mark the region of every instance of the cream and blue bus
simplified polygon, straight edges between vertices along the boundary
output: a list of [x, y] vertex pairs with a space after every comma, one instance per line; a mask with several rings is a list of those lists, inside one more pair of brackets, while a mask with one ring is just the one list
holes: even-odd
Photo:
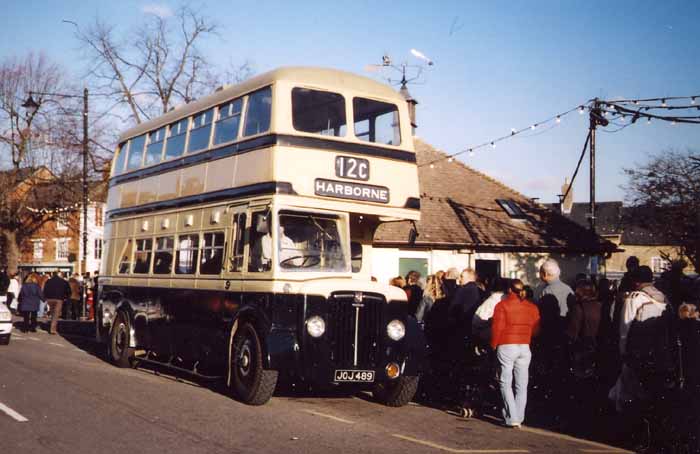
[[369, 390], [386, 405], [403, 406], [413, 397], [418, 383], [424, 344], [408, 311], [403, 290], [371, 281], [371, 258], [373, 233], [382, 222], [419, 219], [419, 186], [408, 108], [403, 97], [389, 86], [347, 72], [316, 68], [283, 68], [252, 78], [238, 85], [222, 87], [212, 94], [123, 132], [113, 160], [108, 195], [104, 253], [100, 273], [96, 321], [97, 340], [106, 343], [109, 360], [122, 368], [142, 363], [159, 365], [223, 381], [237, 399], [254, 406], [267, 402], [280, 381], [328, 385], [346, 385]]

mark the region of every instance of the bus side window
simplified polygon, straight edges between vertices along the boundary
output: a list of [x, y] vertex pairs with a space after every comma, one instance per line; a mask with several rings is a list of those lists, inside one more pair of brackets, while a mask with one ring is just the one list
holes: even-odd
[[248, 97], [248, 101], [245, 118], [244, 132], [244, 136], [249, 136], [265, 132], [269, 129], [270, 124], [272, 97], [270, 86], [252, 93]]
[[134, 257], [133, 274], [145, 274], [149, 272], [152, 252], [152, 239], [140, 239], [136, 240], [136, 250]]
[[123, 250], [122, 256], [119, 263], [118, 274], [128, 274], [130, 270], [131, 266], [131, 258], [133, 250], [133, 240], [129, 239], [124, 247], [124, 252]]
[[182, 235], [178, 237], [178, 246], [176, 254], [176, 266], [175, 270], [176, 274], [193, 274], [195, 273], [198, 260], [199, 250], [199, 234], [192, 234], [190, 235]]
[[200, 274], [220, 274], [222, 269], [224, 246], [224, 232], [215, 232], [211, 233], [203, 233], [203, 243], [200, 266]]
[[271, 270], [272, 256], [272, 242], [270, 228], [270, 211], [264, 212], [256, 212], [253, 215], [249, 238], [250, 247], [248, 269], [249, 272], [263, 272]]
[[233, 272], [239, 272], [243, 270], [244, 248], [244, 241], [247, 216], [246, 213], [237, 213], [234, 217], [234, 223], [233, 221], [234, 230], [232, 242], [232, 247], [230, 271]]
[[153, 274], [170, 274], [171, 272], [173, 259], [174, 239], [172, 236], [167, 237], [160, 237], [156, 238], [156, 249], [154, 259]]

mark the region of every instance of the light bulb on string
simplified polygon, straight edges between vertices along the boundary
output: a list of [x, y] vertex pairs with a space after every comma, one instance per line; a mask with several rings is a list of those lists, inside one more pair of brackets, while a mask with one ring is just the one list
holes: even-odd
[[633, 104], [634, 103], [636, 106], [637, 104], [638, 106], [639, 102], [638, 100], [634, 100]]
[[515, 128], [511, 128], [511, 135], [515, 135], [517, 131], [516, 130]]
[[468, 152], [469, 157], [474, 157], [474, 151], [473, 149], [469, 149]]
[[663, 107], [667, 107], [666, 100], [667, 99], [662, 99], [662, 103], [661, 106]]
[[671, 125], [676, 125], [676, 123], [675, 119], [671, 121]]
[[561, 117], [558, 115], [556, 118], [556, 123], [561, 123]]
[[532, 124], [534, 125], [531, 125], [530, 129], [533, 130], [535, 130], [537, 126], [537, 124]]
[[647, 117], [647, 121], [646, 124], [650, 124], [651, 122], [651, 117]]
[[582, 105], [583, 106], [579, 106], [579, 114], [583, 114], [584, 112], [584, 106]]
[[432, 162], [429, 167], [430, 167], [432, 170], [435, 166]]
[[492, 141], [490, 144], [492, 148], [496, 148], [496, 146], [495, 142]]
[[451, 163], [452, 163], [454, 159], [451, 155], [448, 159], [448, 162]]
[[696, 97], [691, 97], [691, 104], [694, 105], [696, 104]]

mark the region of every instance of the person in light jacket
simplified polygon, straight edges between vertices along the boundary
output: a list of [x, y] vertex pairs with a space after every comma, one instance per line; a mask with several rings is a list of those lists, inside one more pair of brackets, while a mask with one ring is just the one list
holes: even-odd
[[38, 282], [38, 277], [35, 273], [31, 273], [27, 278], [19, 293], [18, 299], [19, 303], [18, 310], [23, 315], [24, 319], [23, 327], [22, 331], [25, 332], [29, 331], [36, 332], [37, 322], [37, 315], [43, 296], [42, 291]]
[[[518, 278], [511, 281], [508, 296], [495, 306], [492, 327], [491, 345], [495, 351], [500, 368], [499, 377], [499, 384], [504, 404], [503, 413], [506, 427], [519, 428], [524, 420], [527, 401], [527, 391], [531, 358], [530, 344], [533, 336], [537, 333], [540, 320], [539, 310], [533, 303], [527, 300], [524, 285]], [[513, 381], [515, 388], [513, 392]]]

